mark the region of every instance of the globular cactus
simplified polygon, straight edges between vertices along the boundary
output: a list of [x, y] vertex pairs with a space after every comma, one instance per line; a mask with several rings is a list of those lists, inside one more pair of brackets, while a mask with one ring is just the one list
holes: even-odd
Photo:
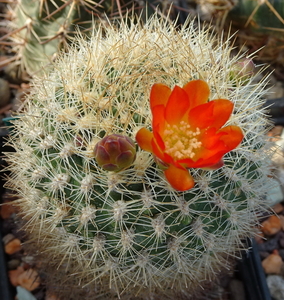
[[[7, 185], [19, 194], [18, 204], [30, 245], [42, 260], [41, 265], [48, 283], [65, 299], [100, 299], [121, 297], [127, 299], [196, 299], [195, 292], [217, 277], [223, 269], [229, 269], [236, 256], [246, 247], [244, 240], [254, 234], [259, 215], [265, 208], [265, 198], [270, 180], [270, 147], [265, 134], [268, 124], [262, 104], [267, 82], [266, 77], [259, 83], [254, 82], [254, 74], [244, 80], [239, 75], [239, 62], [245, 57], [232, 55], [230, 41], [220, 41], [206, 29], [199, 28], [191, 20], [178, 30], [171, 24], [154, 16], [144, 26], [122, 21], [119, 27], [101, 25], [87, 41], [79, 36], [73, 46], [55, 62], [53, 70], [35, 79], [31, 91], [27, 96], [25, 111], [16, 118], [9, 142], [15, 149], [15, 153], [7, 153], [11, 175]], [[106, 170], [96, 162], [105, 157], [105, 151], [93, 151], [99, 147], [107, 147], [103, 138], [114, 139], [113, 135], [136, 141], [135, 152], [130, 141], [123, 151], [130, 151], [132, 155], [126, 155], [127, 164], [113, 171]], [[172, 145], [175, 133], [183, 135], [182, 144], [190, 143], [190, 150], [177, 148], [183, 154], [173, 152], [163, 144], [163, 139]], [[108, 145], [107, 154], [113, 159], [121, 154]], [[188, 104], [191, 108], [188, 120], [181, 110], [188, 112]], [[176, 183], [174, 174], [178, 174], [181, 183]], [[179, 117], [180, 124], [174, 127]]]

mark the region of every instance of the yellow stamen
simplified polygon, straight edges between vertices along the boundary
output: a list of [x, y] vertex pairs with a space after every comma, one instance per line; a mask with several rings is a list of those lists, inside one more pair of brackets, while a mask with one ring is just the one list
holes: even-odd
[[182, 121], [177, 125], [170, 126], [168, 123], [164, 132], [164, 139], [166, 150], [164, 151], [175, 159], [179, 160], [187, 158], [194, 158], [196, 149], [200, 148], [202, 144], [196, 137], [201, 134], [199, 128], [192, 130], [189, 124], [183, 121]]

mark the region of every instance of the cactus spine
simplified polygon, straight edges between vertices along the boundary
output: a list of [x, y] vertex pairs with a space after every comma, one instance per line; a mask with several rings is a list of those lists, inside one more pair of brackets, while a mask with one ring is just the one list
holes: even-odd
[[[19, 193], [18, 203], [30, 241], [46, 260], [47, 279], [64, 299], [77, 299], [81, 297], [109, 298], [118, 296], [128, 299], [172, 299], [178, 296], [189, 299], [196, 289], [214, 279], [223, 268], [229, 268], [231, 259], [244, 248], [243, 239], [253, 234], [258, 214], [263, 211], [269, 172], [270, 155], [265, 133], [268, 122], [261, 107], [267, 79], [259, 84], [253, 83], [254, 75], [244, 81], [231, 73], [242, 56], [232, 56], [230, 41], [222, 42], [211, 35], [209, 30], [195, 27], [195, 23], [189, 21], [178, 31], [169, 22], [160, 20], [155, 16], [142, 26], [121, 22], [119, 29], [114, 26], [102, 26], [95, 30], [89, 40], [78, 37], [75, 44], [57, 60], [52, 71], [35, 79], [24, 112], [15, 122], [10, 142], [17, 152], [6, 154], [12, 174], [7, 185]], [[223, 98], [230, 99], [234, 104], [234, 112], [227, 124], [241, 126], [245, 136], [239, 147], [225, 155], [223, 167], [212, 171], [193, 169], [191, 173], [196, 183], [192, 189], [180, 193], [170, 186], [151, 154], [137, 147], [136, 158], [131, 166], [117, 172], [109, 172], [98, 166], [94, 158], [94, 146], [106, 136], [113, 134], [125, 135], [133, 140], [140, 127], [151, 127], [151, 115], [149, 105], [149, 95], [152, 84], [159, 82], [172, 87], [176, 85], [182, 86], [192, 79], [201, 79], [207, 82], [211, 91], [210, 99]]]

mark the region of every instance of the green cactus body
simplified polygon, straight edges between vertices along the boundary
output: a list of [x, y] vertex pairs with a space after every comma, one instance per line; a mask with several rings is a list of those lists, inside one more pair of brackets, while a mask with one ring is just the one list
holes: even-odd
[[284, 8], [283, 1], [279, 0], [256, 1], [252, 0], [239, 0], [237, 5], [230, 11], [229, 17], [237, 26], [241, 28], [248, 27], [252, 32], [260, 34], [271, 35], [275, 37], [280, 38], [280, 33], [284, 28], [283, 22], [284, 14]]
[[[19, 193], [18, 203], [30, 242], [42, 256], [47, 278], [58, 293], [69, 299], [79, 299], [84, 294], [85, 299], [111, 297], [150, 299], [173, 299], [178, 296], [190, 298], [195, 289], [214, 279], [223, 268], [229, 268], [231, 260], [244, 248], [243, 239], [253, 234], [258, 215], [265, 207], [264, 197], [267, 191], [270, 158], [268, 143], [265, 136], [265, 129], [268, 123], [261, 105], [266, 83], [255, 84], [252, 77], [244, 83], [231, 76], [234, 65], [242, 57], [232, 56], [230, 42], [217, 41], [206, 29], [196, 29], [194, 22], [188, 22], [179, 32], [171, 25], [154, 17], [143, 26], [121, 23], [119, 29], [111, 26], [93, 31], [91, 38], [87, 41], [79, 37], [73, 46], [57, 60], [52, 71], [35, 79], [31, 92], [27, 97], [25, 111], [15, 122], [10, 142], [17, 152], [6, 154], [12, 174], [7, 185]], [[225, 98], [234, 102], [234, 111], [228, 123], [242, 127], [245, 137], [239, 147], [225, 155], [223, 167], [212, 171], [193, 169], [191, 173], [196, 183], [192, 189], [180, 193], [170, 186], [151, 154], [137, 147], [136, 159], [129, 167], [117, 172], [109, 172], [98, 166], [94, 158], [94, 146], [104, 137], [111, 134], [125, 135], [134, 140], [137, 131], [142, 127], [151, 127], [151, 115], [149, 105], [149, 95], [152, 84], [159, 82], [172, 87], [199, 78], [206, 80], [211, 90], [210, 99]]]
[[239, 43], [243, 44], [245, 43], [251, 50], [251, 52], [261, 49], [258, 55], [258, 59], [267, 62], [275, 64], [275, 63], [282, 67], [283, 63], [283, 47], [282, 47], [284, 40], [283, 34], [284, 26], [284, 2], [280, 0], [254, 1], [253, 0], [239, 0], [237, 5], [228, 13], [227, 24], [232, 23], [234, 30], [238, 32]]
[[15, 45], [13, 49], [17, 54], [20, 59], [16, 61], [21, 64], [22, 69], [32, 74], [40, 70], [42, 66], [49, 64], [50, 62], [58, 52], [60, 48], [64, 47], [68, 40], [74, 32], [74, 27], [76, 23], [81, 28], [82, 32], [90, 28], [92, 17], [96, 9], [96, 5], [92, 7], [85, 1], [75, 3], [73, 0], [66, 4], [65, 1], [39, 1], [21, 0], [16, 2], [9, 12], [12, 16], [12, 20], [9, 25], [13, 31], [10, 35], [10, 39]]
[[[73, 40], [75, 31], [79, 31], [83, 34], [89, 35], [92, 31], [92, 27], [98, 25], [95, 20], [117, 19], [122, 15], [131, 14], [131, 10], [141, 14], [141, 19], [145, 19], [147, 15], [153, 14], [156, 9], [157, 4], [154, 0], [145, 2], [137, 3], [137, 1], [125, 0], [116, 1], [108, 0], [99, 1], [91, 0], [46, 0], [42, 1], [36, 0], [15, 0], [8, 6], [7, 19], [0, 24], [10, 29], [9, 33], [0, 39], [3, 45], [11, 45], [8, 51], [15, 54], [14, 59], [15, 63], [9, 65], [6, 70], [10, 77], [18, 81], [28, 80], [28, 79], [42, 70], [42, 67], [47, 67], [56, 57], [61, 50], [67, 50], [67, 45]], [[170, 1], [163, 1], [162, 12], [166, 14], [172, 2]], [[182, 13], [178, 10], [175, 14]]]
[[[22, 67], [19, 71], [26, 71], [30, 76], [40, 71], [43, 66], [45, 67], [50, 64], [50, 61], [54, 60], [59, 51], [66, 48], [66, 46], [74, 36], [77, 29], [82, 33], [89, 34], [92, 30], [92, 26], [95, 26], [93, 20], [100, 18], [105, 18], [105, 14], [110, 16], [117, 11], [117, 18], [119, 9], [112, 1], [74, 0], [69, 1], [61, 0], [52, 1], [48, 0], [44, 1], [32, 0], [16, 0], [10, 8], [11, 22], [8, 22], [8, 27], [12, 28], [7, 38], [4, 42], [8, 42], [12, 43], [12, 50], [17, 56], [16, 63]], [[132, 6], [121, 1], [120, 6], [131, 8]], [[20, 72], [18, 79], [23, 79]], [[15, 68], [15, 63], [11, 66]]]

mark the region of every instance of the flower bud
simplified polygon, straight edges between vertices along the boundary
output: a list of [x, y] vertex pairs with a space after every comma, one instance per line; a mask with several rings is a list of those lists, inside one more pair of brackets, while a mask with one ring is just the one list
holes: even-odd
[[95, 145], [94, 152], [94, 156], [99, 166], [108, 171], [118, 172], [130, 166], [133, 162], [135, 160], [136, 154], [135, 144], [129, 137], [118, 134], [112, 134], [105, 137]]
[[248, 58], [243, 58], [236, 62], [230, 74], [231, 78], [234, 79], [238, 79], [242, 81], [243, 83], [247, 83], [248, 79], [253, 75], [255, 70], [255, 66], [252, 60]]

